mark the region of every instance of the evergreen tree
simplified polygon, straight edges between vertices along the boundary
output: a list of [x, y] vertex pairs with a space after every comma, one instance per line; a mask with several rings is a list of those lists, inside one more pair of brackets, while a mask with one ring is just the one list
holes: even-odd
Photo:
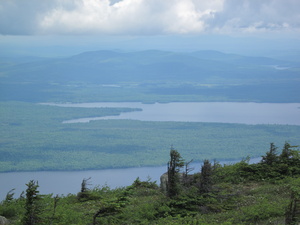
[[280, 160], [285, 163], [287, 163], [291, 160], [290, 159], [293, 155], [293, 150], [291, 145], [287, 142], [286, 141], [282, 150], [282, 152], [280, 156]]
[[181, 186], [180, 181], [180, 169], [184, 166], [184, 162], [179, 152], [176, 150], [172, 148], [171, 147], [170, 154], [170, 160], [168, 163], [168, 178], [167, 189], [167, 193], [170, 198], [172, 198], [176, 196], [180, 193]]
[[87, 179], [86, 178], [84, 179], [83, 180], [81, 184], [81, 192], [83, 193], [89, 191], [88, 187], [87, 186], [91, 184], [87, 182], [91, 179], [91, 177]]
[[209, 160], [204, 160], [204, 162], [201, 168], [200, 181], [199, 187], [199, 191], [201, 194], [205, 194], [210, 192], [212, 187], [213, 182], [212, 181], [212, 175], [213, 169], [212, 171], [212, 166]]
[[40, 224], [40, 220], [39, 216], [41, 212], [41, 208], [39, 202], [41, 198], [39, 195], [39, 191], [37, 190], [39, 186], [38, 183], [33, 180], [32, 180], [27, 184], [25, 185], [27, 186], [26, 193], [25, 214], [23, 220], [23, 225], [29, 225]]
[[270, 149], [266, 154], [265, 156], [262, 156], [262, 163], [271, 166], [277, 162], [278, 162], [278, 157], [276, 152], [277, 148], [274, 144], [275, 143], [270, 143]]
[[190, 185], [190, 184], [192, 180], [192, 179], [189, 178], [189, 173], [195, 169], [191, 167], [190, 168], [190, 164], [194, 161], [192, 160], [188, 161], [190, 162], [185, 162], [184, 165], [183, 181], [183, 184], [186, 186]]
[[92, 185], [89, 182], [89, 181], [91, 178], [91, 177], [89, 178], [84, 178], [81, 184], [81, 190], [77, 195], [77, 196], [79, 200], [83, 200], [87, 198], [88, 198], [89, 194], [89, 190], [90, 191], [88, 187], [88, 185]]
[[5, 202], [11, 202], [13, 199], [14, 193], [15, 195], [14, 190], [16, 189], [11, 189], [6, 195]]
[[54, 221], [56, 216], [55, 213], [56, 215], [56, 210], [58, 202], [60, 199], [61, 198], [57, 195], [53, 198], [54, 202], [53, 207], [53, 211], [52, 215], [50, 219], [50, 224], [53, 224]]
[[300, 174], [300, 157], [299, 150], [295, 148], [299, 147], [297, 146], [292, 146], [287, 142], [286, 141], [280, 156], [281, 170], [282, 170], [283, 174], [288, 175], [292, 175]]

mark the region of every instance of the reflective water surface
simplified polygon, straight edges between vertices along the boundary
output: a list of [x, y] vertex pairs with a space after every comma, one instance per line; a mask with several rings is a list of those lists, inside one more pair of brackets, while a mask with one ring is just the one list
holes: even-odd
[[90, 118], [81, 118], [73, 120], [63, 121], [67, 123], [88, 122], [92, 120], [109, 119], [129, 119], [145, 121], [171, 121], [194, 122], [213, 122], [232, 123], [255, 124], [279, 124], [300, 125], [300, 103], [266, 103], [232, 102], [179, 102], [165, 103], [145, 104], [133, 102], [126, 102], [118, 103], [106, 102], [108, 103], [98, 102], [100, 103], [58, 104], [49, 104], [52, 105], [67, 107], [84, 107], [88, 108], [107, 107], [118, 107], [141, 108], [143, 111], [138, 111], [123, 113], [118, 116], [113, 116]]

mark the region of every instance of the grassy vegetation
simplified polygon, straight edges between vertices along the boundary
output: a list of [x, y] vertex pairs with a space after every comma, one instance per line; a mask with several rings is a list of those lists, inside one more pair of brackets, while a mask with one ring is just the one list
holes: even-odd
[[[138, 177], [130, 186], [112, 189], [105, 186], [89, 189], [88, 185], [90, 181], [86, 179], [77, 195], [70, 194], [66, 196], [40, 195], [37, 190], [28, 197], [29, 184], [27, 190], [27, 198], [24, 194], [14, 199], [13, 191], [9, 193], [4, 201], [0, 205], [0, 215], [5, 216], [14, 224], [24, 224], [24, 219], [28, 213], [28, 203], [32, 206], [30, 210], [35, 219], [34, 224], [58, 224], [62, 225], [77, 224], [83, 225], [94, 224], [192, 224], [221, 224], [226, 225], [235, 224], [285, 224], [289, 220], [293, 225], [299, 222], [298, 211], [291, 210], [291, 201], [299, 201], [300, 191], [300, 179], [299, 160], [299, 151], [286, 144], [283, 149], [288, 149], [288, 158], [282, 153], [276, 156], [273, 163], [265, 157], [259, 164], [248, 164], [246, 160], [233, 165], [227, 165], [213, 164], [211, 176], [212, 184], [208, 192], [199, 192], [199, 184], [201, 173], [189, 175], [191, 181], [188, 185], [183, 183], [179, 194], [171, 198], [164, 194], [157, 184], [151, 180], [141, 181]], [[284, 164], [290, 165], [288, 170], [281, 170]], [[30, 203], [26, 200], [30, 197], [36, 199]], [[279, 177], [273, 177], [273, 172], [278, 173]]]
[[83, 117], [114, 115], [133, 109], [116, 109], [106, 108], [96, 109], [80, 108], [76, 109], [50, 106], [20, 102], [1, 102], [0, 107], [1, 122], [0, 159], [0, 171], [71, 170], [115, 168], [164, 165], [167, 160], [168, 150], [171, 144], [180, 150], [184, 158], [199, 161], [205, 159], [240, 159], [246, 155], [253, 157], [260, 157], [272, 140], [281, 143], [287, 140], [291, 143], [300, 143], [300, 126], [278, 125], [255, 125], [208, 123], [164, 122], [146, 122], [130, 120], [109, 120], [93, 121], [89, 123], [63, 124], [61, 121]]

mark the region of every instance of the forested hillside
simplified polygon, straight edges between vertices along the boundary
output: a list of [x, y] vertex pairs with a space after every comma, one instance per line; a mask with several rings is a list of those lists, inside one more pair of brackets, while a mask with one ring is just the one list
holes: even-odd
[[284, 60], [262, 57], [251, 57], [224, 53], [213, 51], [202, 51], [187, 53], [148, 50], [135, 52], [101, 51], [87, 52], [70, 57], [47, 59], [30, 57], [26, 58], [15, 57], [5, 58], [0, 58], [0, 88], [1, 92], [0, 100], [11, 100], [36, 102], [47, 101], [69, 101], [73, 102], [92, 101], [149, 101], [153, 102], [166, 101], [241, 101], [268, 102], [299, 102], [299, 63], [291, 57]]
[[[298, 148], [286, 142], [280, 151], [273, 143], [258, 164], [249, 164], [247, 159], [232, 165], [222, 165], [217, 162], [204, 160], [200, 171], [192, 171], [189, 161], [185, 161], [177, 150], [171, 148], [167, 171], [163, 177], [161, 187], [151, 180], [141, 181], [138, 177], [131, 186], [112, 189], [106, 186], [89, 189], [92, 180], [88, 178], [83, 180], [81, 186], [78, 183], [78, 194], [64, 196], [40, 195], [38, 189], [38, 181], [28, 181], [26, 192], [24, 192], [19, 196], [14, 196], [14, 189], [8, 192], [6, 198], [0, 205], [0, 215], [7, 219], [13, 224], [59, 224], [63, 225], [76, 224], [176, 224], [285, 224], [299, 224], [300, 190], [300, 157]], [[165, 181], [165, 188], [161, 188], [163, 183]]]

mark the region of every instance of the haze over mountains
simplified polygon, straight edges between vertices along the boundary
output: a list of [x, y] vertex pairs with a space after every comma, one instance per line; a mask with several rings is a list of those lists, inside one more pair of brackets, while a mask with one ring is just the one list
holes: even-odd
[[1, 100], [19, 100], [34, 101], [41, 100], [46, 101], [51, 99], [51, 94], [63, 91], [67, 88], [90, 85], [114, 85], [121, 86], [130, 83], [151, 93], [164, 94], [196, 94], [201, 90], [201, 94], [213, 95], [223, 90], [238, 91], [243, 95], [254, 87], [262, 89], [268, 88], [274, 88], [274, 92], [280, 91], [280, 87], [284, 87], [286, 93], [284, 98], [272, 100], [268, 97], [268, 101], [283, 101], [292, 102], [298, 100], [297, 93], [297, 87], [300, 82], [299, 78], [300, 64], [292, 60], [282, 60], [264, 57], [252, 57], [233, 54], [228, 54], [216, 51], [176, 52], [152, 50], [129, 52], [103, 50], [99, 51], [86, 52], [69, 57], [49, 59], [45, 58], [29, 57], [1, 58], [1, 75], [0, 79], [1, 89]]

